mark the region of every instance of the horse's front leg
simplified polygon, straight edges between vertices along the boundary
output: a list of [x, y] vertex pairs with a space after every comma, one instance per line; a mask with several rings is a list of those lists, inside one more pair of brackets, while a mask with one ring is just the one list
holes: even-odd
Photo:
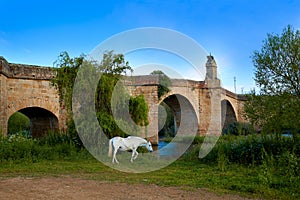
[[136, 149], [135, 154], [135, 155], [133, 159], [135, 160], [137, 157], [139, 153], [138, 153]]
[[132, 151], [130, 162], [133, 162], [135, 158], [134, 158], [136, 153], [137, 153], [135, 148], [133, 148]]
[[135, 150], [137, 149], [132, 149], [132, 153], [131, 162], [132, 162], [137, 158], [138, 154], [139, 153]]

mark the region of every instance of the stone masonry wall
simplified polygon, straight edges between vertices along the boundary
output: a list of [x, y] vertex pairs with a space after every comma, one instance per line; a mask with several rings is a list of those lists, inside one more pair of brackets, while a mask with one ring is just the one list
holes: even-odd
[[133, 95], [134, 96], [143, 95], [148, 104], [149, 108], [148, 118], [149, 120], [149, 124], [147, 128], [143, 130], [140, 134], [141, 137], [148, 137], [153, 144], [158, 144], [158, 98], [157, 93], [158, 89], [157, 85], [154, 85], [151, 84], [147, 85], [140, 85], [132, 86], [134, 85], [128, 86], [128, 87], [132, 96]]
[[7, 96], [7, 92], [6, 87], [7, 77], [5, 75], [1, 74], [0, 75], [0, 134], [5, 134], [6, 136], [7, 128]]

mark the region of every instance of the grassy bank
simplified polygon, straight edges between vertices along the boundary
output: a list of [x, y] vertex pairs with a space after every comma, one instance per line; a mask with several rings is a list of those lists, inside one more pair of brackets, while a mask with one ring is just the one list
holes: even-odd
[[[244, 196], [271, 199], [299, 199], [300, 195], [299, 160], [297, 147], [299, 143], [292, 143], [293, 138], [285, 138], [279, 139], [269, 137], [265, 138], [259, 137], [223, 137], [218, 143], [211, 153], [204, 159], [198, 159], [197, 155], [200, 145], [196, 142], [192, 148], [187, 153], [174, 163], [160, 170], [149, 173], [135, 174], [120, 172], [112, 169], [102, 164], [92, 157], [83, 149], [78, 148], [71, 142], [67, 140], [59, 142], [50, 145], [49, 142], [44, 142], [29, 140], [22, 140], [18, 139], [19, 143], [2, 138], [0, 149], [1, 158], [0, 173], [2, 178], [21, 176], [39, 177], [42, 176], [66, 176], [103, 181], [116, 181], [130, 183], [136, 183], [155, 184], [163, 186], [177, 186], [189, 189], [198, 188], [205, 188], [218, 193], [236, 193]], [[10, 157], [4, 158], [4, 142], [6, 148], [10, 148]], [[22, 147], [24, 153], [16, 158], [14, 154], [20, 154]], [[271, 140], [278, 140], [272, 142], [272, 148], [267, 147]], [[276, 149], [273, 154], [271, 149]], [[251, 150], [247, 147], [251, 144]], [[37, 153], [40, 151], [46, 151], [43, 153]]]
[[232, 164], [227, 166], [227, 171], [220, 171], [218, 165], [214, 164], [205, 164], [198, 162], [177, 161], [169, 166], [160, 170], [151, 173], [137, 174], [132, 174], [120, 172], [107, 167], [96, 160], [91, 158], [89, 159], [44, 161], [36, 163], [28, 164], [18, 163], [20, 164], [9, 164], [1, 165], [0, 169], [1, 177], [4, 178], [20, 176], [24, 177], [65, 176], [69, 176], [77, 178], [90, 179], [102, 181], [113, 181], [131, 183], [135, 183], [156, 184], [162, 186], [177, 186], [188, 189], [197, 188], [206, 188], [211, 191], [219, 193], [234, 193], [249, 197], [256, 197], [270, 199], [299, 199], [299, 193], [297, 188], [290, 188], [282, 189], [269, 187], [262, 183], [258, 175], [260, 172], [260, 168], [246, 167]]

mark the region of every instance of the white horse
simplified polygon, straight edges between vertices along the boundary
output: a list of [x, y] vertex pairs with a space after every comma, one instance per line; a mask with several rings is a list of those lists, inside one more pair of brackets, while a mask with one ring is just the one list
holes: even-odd
[[118, 136], [109, 140], [109, 149], [108, 156], [111, 157], [112, 155], [112, 149], [114, 148], [112, 163], [119, 163], [117, 159], [116, 160], [116, 155], [118, 151], [119, 150], [123, 151], [132, 150], [131, 162], [132, 162], [137, 158], [138, 154], [137, 149], [139, 146], [143, 146], [146, 147], [149, 152], [152, 152], [153, 150], [151, 143], [151, 142], [144, 139], [140, 137], [134, 136], [129, 136], [126, 138], [118, 137]]

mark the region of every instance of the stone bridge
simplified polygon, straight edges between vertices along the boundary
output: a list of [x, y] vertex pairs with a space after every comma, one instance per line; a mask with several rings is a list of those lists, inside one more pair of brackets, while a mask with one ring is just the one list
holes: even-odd
[[218, 135], [230, 124], [237, 121], [242, 122], [246, 121], [243, 114], [243, 106], [246, 99], [243, 95], [238, 95], [227, 90], [221, 87], [220, 82], [217, 76], [217, 65], [213, 57], [214, 56], [208, 56], [206, 66], [206, 77], [204, 81], [198, 81], [179, 79], [171, 79], [172, 83], [170, 88], [170, 92], [159, 98], [157, 94], [159, 81], [159, 77], [151, 75], [147, 76], [134, 76], [129, 83], [130, 87], [129, 91], [134, 95], [143, 94], [150, 108], [149, 116], [151, 125], [147, 129], [147, 136], [152, 138], [152, 140], [155, 144], [158, 140], [158, 121], [161, 120], [158, 115], [158, 106], [163, 102], [168, 105], [172, 112], [174, 117], [174, 122], [176, 134], [187, 135], [192, 135], [196, 131], [198, 135], [205, 135], [209, 134], [214, 135]]
[[7, 135], [7, 126], [9, 117], [16, 112], [20, 112], [26, 115], [30, 120], [30, 128], [33, 137], [37, 137], [48, 132], [50, 130], [64, 129], [66, 120], [65, 115], [65, 111], [60, 106], [58, 93], [54, 87], [50, 86], [50, 82], [49, 80], [55, 76], [55, 71], [48, 67], [44, 67], [29, 65], [8, 63], [3, 57], [0, 57], [0, 131], [3, 135]]
[[[172, 84], [170, 88], [170, 92], [159, 98], [157, 93], [159, 81], [159, 77], [151, 75], [145, 76], [137, 76], [131, 77], [127, 85], [131, 94], [136, 95], [143, 94], [147, 101], [150, 109], [149, 110], [150, 125], [147, 129], [147, 135], [154, 143], [158, 143], [158, 120], [160, 120], [158, 113], [158, 107], [163, 102], [169, 106], [174, 116], [174, 123], [177, 134], [181, 134], [188, 135], [196, 131], [198, 135], [213, 134], [220, 134], [223, 128], [235, 121], [245, 121], [243, 117], [243, 106], [245, 99], [240, 95], [235, 94], [225, 89], [220, 86], [220, 81], [217, 76], [217, 65], [212, 55], [208, 56], [206, 66], [206, 77], [204, 81], [196, 81], [180, 79], [172, 79]], [[65, 110], [59, 105], [59, 97], [55, 88], [51, 86], [49, 80], [55, 76], [55, 72], [51, 68], [29, 65], [8, 63], [3, 57], [0, 57], [0, 125], [3, 135], [7, 135], [7, 126], [8, 120], [13, 113], [20, 112], [28, 116], [31, 122], [31, 131], [33, 136], [38, 136], [43, 134], [49, 130], [65, 129], [66, 117]]]

